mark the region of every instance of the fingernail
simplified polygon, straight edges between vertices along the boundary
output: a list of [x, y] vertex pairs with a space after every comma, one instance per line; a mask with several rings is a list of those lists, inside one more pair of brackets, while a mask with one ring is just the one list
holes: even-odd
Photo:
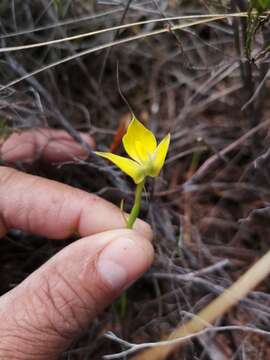
[[119, 291], [127, 286], [131, 283], [146, 269], [149, 262], [146, 250], [144, 253], [142, 246], [138, 244], [135, 240], [124, 238], [120, 238], [110, 243], [103, 251], [99, 257], [97, 267], [99, 274], [104, 282], [108, 284], [114, 291]]

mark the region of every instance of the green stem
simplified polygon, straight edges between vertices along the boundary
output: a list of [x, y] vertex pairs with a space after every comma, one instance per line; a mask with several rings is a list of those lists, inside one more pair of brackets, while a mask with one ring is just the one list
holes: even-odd
[[[137, 184], [135, 192], [135, 197], [133, 206], [131, 212], [128, 217], [127, 221], [126, 221], [128, 230], [129, 229], [133, 229], [132, 228], [139, 214], [141, 206], [141, 199], [142, 193], [144, 186], [145, 180], [143, 180], [143, 181], [138, 184]], [[118, 315], [123, 319], [126, 313], [128, 304], [128, 299], [127, 294], [125, 291], [117, 302]]]
[[145, 180], [141, 181], [143, 182], [138, 183], [136, 188], [135, 195], [134, 205], [133, 206], [130, 214], [127, 220], [127, 228], [131, 230], [139, 214], [141, 206], [141, 199], [142, 193], [144, 186]]

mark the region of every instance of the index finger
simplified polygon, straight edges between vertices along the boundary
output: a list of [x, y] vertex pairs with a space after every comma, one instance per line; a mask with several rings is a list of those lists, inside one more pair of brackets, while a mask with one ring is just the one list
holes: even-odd
[[[0, 159], [6, 163], [12, 163], [16, 161], [21, 161], [31, 163], [39, 159], [49, 162], [61, 162], [74, 159], [75, 158], [87, 158], [87, 153], [81, 144], [77, 143], [66, 131], [46, 128], [40, 128], [38, 129], [25, 130], [21, 132], [14, 132], [4, 141], [0, 139], [0, 143], [1, 147], [0, 152]], [[84, 142], [92, 148], [94, 147], [94, 139], [85, 133], [79, 133]]]
[[[65, 238], [77, 232], [82, 237], [109, 230], [126, 227], [123, 215], [118, 207], [97, 196], [58, 182], [22, 173], [13, 169], [5, 167], [0, 167], [0, 236], [3, 236], [7, 229], [14, 228], [23, 230], [50, 238], [58, 239]], [[141, 220], [137, 220], [134, 229], [141, 233], [144, 237], [151, 238], [152, 236], [150, 226]]]

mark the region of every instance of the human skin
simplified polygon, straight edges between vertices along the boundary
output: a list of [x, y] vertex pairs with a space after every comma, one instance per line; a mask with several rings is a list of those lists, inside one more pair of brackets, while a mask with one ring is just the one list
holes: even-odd
[[[81, 238], [63, 249], [16, 287], [0, 298], [0, 359], [29, 360], [56, 360], [81, 330], [87, 327], [96, 316], [147, 270], [153, 260], [153, 249], [151, 243], [152, 233], [149, 225], [140, 220], [136, 221], [134, 230], [126, 230], [121, 211], [114, 205], [97, 196], [60, 183], [20, 172], [8, 166], [0, 166], [0, 238], [4, 236], [9, 229], [16, 228], [52, 239], [65, 239], [76, 231]], [[50, 141], [48, 141], [48, 129], [12, 135], [1, 145], [1, 160], [10, 165], [18, 160], [35, 161], [38, 148], [40, 157], [44, 161], [65, 161], [74, 158], [85, 158], [85, 151], [72, 140], [70, 136], [62, 131], [49, 132]], [[83, 135], [83, 140], [93, 147], [93, 140], [87, 135]]]

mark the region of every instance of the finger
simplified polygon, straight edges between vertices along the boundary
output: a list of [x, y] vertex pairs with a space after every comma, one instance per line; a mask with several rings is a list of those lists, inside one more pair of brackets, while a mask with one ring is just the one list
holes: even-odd
[[114, 230], [82, 239], [65, 248], [26, 280], [0, 300], [0, 335], [1, 339], [0, 354], [1, 359], [11, 358], [25, 360], [47, 360], [57, 359], [59, 354], [68, 346], [74, 335], [86, 327], [91, 320], [103, 309], [115, 299], [123, 290], [137, 279], [151, 264], [153, 257], [153, 249], [150, 242], [133, 230]]
[[[62, 239], [76, 233], [82, 237], [108, 230], [127, 227], [122, 213], [119, 208], [97, 196], [54, 181], [22, 173], [13, 169], [5, 167], [0, 167], [0, 237], [4, 235], [8, 228], [15, 228], [54, 239]], [[145, 236], [151, 238], [152, 234], [149, 225], [138, 219], [135, 224], [135, 228]]]
[[[0, 158], [6, 163], [11, 163], [17, 161], [21, 161], [30, 163], [38, 159], [42, 159], [51, 162], [60, 162], [70, 160], [76, 158], [86, 158], [87, 154], [84, 148], [71, 137], [66, 131], [50, 129], [38, 129], [34, 130], [28, 130], [18, 133], [13, 133], [2, 145], [0, 154]], [[94, 140], [87, 134], [80, 133], [83, 140], [92, 147], [94, 147]]]

